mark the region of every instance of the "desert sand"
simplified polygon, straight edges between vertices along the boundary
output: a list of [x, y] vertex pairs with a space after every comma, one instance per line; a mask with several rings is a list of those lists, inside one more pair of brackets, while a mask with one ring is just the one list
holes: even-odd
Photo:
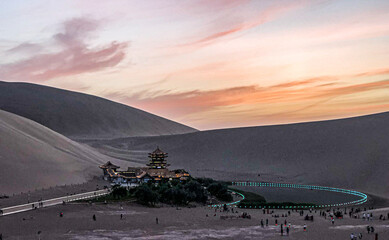
[[389, 197], [389, 113], [382, 113], [366, 116], [336, 120], [285, 125], [227, 129], [204, 131], [174, 136], [126, 138], [103, 141], [90, 141], [89, 144], [104, 153], [133, 163], [147, 163], [147, 158], [143, 157], [157, 146], [169, 153], [168, 161], [172, 164], [172, 168], [186, 168], [193, 176], [209, 177], [226, 180], [286, 182], [300, 184], [312, 184], [353, 189], [387, 198]]
[[17, 193], [29, 191], [33, 191], [38, 188], [69, 184], [77, 184], [85, 182], [96, 176], [101, 176], [101, 171], [97, 166], [109, 160], [120, 164], [120, 161], [101, 154], [88, 146], [82, 145], [67, 138], [37, 123], [17, 115], [0, 110], [0, 160], [1, 164], [0, 171], [0, 195]]
[[[375, 239], [372, 234], [368, 235], [366, 229], [368, 225], [373, 226], [381, 239], [387, 239], [389, 235], [389, 221], [378, 220], [379, 214], [387, 214], [388, 210], [375, 212], [373, 221], [365, 221], [361, 219], [354, 219], [347, 216], [343, 219], [336, 219], [333, 226], [330, 219], [319, 216], [319, 211], [310, 213], [305, 210], [305, 214], [314, 215], [314, 222], [306, 221], [296, 212], [292, 212], [290, 217], [282, 217], [287, 211], [276, 210], [274, 214], [280, 215], [278, 219], [279, 224], [286, 220], [291, 223], [291, 230], [289, 236], [280, 236], [280, 225], [276, 226], [272, 214], [265, 214], [260, 210], [243, 210], [251, 215], [251, 219], [235, 218], [244, 212], [237, 208], [238, 213], [224, 213], [202, 206], [194, 208], [178, 208], [165, 206], [161, 208], [148, 208], [133, 203], [123, 204], [88, 204], [80, 203], [57, 206], [8, 216], [0, 217], [0, 231], [6, 239], [37, 239], [37, 233], [41, 230], [41, 239], [69, 239], [80, 240], [95, 239], [106, 240], [111, 239], [115, 240], [136, 239], [294, 239], [321, 240], [325, 239], [338, 240], [349, 239], [351, 233], [360, 233], [364, 235], [363, 239]], [[260, 224], [261, 219], [269, 219], [269, 226], [262, 228]], [[234, 216], [234, 218], [223, 220], [219, 218], [222, 216]], [[303, 231], [303, 224], [307, 224], [307, 232]], [[58, 216], [61, 211], [64, 215], [62, 218]], [[91, 218], [96, 214], [96, 222]], [[120, 214], [123, 214], [123, 220], [120, 219]], [[155, 223], [158, 217], [158, 224]]]
[[0, 109], [6, 111], [25, 117], [49, 128], [63, 135], [72, 139], [92, 139], [113, 138], [133, 136], [151, 136], [171, 134], [178, 134], [198, 131], [192, 128], [129, 106], [110, 101], [99, 97], [30, 83], [9, 83], [0, 81]]
[[[198, 132], [194, 129], [137, 109], [96, 97], [33, 84], [0, 82], [0, 140], [0, 195], [10, 195], [10, 199], [0, 199], [0, 207], [60, 196], [92, 190], [108, 183], [100, 181], [101, 171], [97, 166], [109, 160], [125, 168], [129, 166], [144, 166], [148, 161], [147, 154], [158, 146], [170, 154], [168, 160], [172, 168], [184, 168], [196, 177], [209, 177], [221, 180], [236, 181], [263, 181], [321, 185], [351, 189], [367, 193], [375, 205], [388, 206], [389, 184], [389, 112], [347, 119], [284, 125], [215, 130]], [[261, 239], [280, 239], [279, 226], [259, 227], [259, 219], [268, 218], [272, 224], [274, 219], [255, 210], [247, 210], [253, 219], [235, 219], [221, 220], [219, 212], [215, 217], [213, 210], [203, 206], [178, 210], [174, 207], [148, 208], [135, 204], [89, 204], [77, 203], [0, 217], [0, 231], [6, 239], [36, 239], [38, 230], [42, 239], [218, 239], [256, 238]], [[372, 235], [366, 236], [366, 225], [373, 225], [381, 235], [388, 237], [389, 226], [387, 221], [375, 220], [371, 222], [348, 218], [337, 221], [333, 227], [328, 220], [317, 216], [314, 222], [306, 222], [295, 212], [288, 220], [292, 222], [291, 239], [348, 239], [351, 232], [363, 232], [366, 239], [373, 239]], [[288, 201], [290, 196], [299, 198], [298, 194], [274, 192], [267, 196], [279, 201]], [[327, 197], [313, 195], [314, 200], [321, 201]], [[309, 227], [305, 233], [301, 228], [305, 222]], [[64, 212], [65, 216], [59, 219], [59, 212]], [[157, 216], [160, 221], [158, 225], [154, 222]], [[98, 221], [91, 220], [94, 213]], [[124, 214], [124, 219], [120, 221], [120, 214]]]

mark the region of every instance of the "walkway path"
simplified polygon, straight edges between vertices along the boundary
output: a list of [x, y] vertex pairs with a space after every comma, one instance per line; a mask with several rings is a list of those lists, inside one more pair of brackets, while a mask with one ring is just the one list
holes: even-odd
[[36, 202], [8, 207], [0, 209], [0, 216], [8, 215], [26, 211], [33, 210], [39, 208], [51, 206], [61, 204], [64, 202], [71, 202], [84, 199], [89, 199], [105, 195], [109, 193], [109, 189], [102, 189], [104, 190], [99, 190], [95, 191], [72, 195], [61, 197]]

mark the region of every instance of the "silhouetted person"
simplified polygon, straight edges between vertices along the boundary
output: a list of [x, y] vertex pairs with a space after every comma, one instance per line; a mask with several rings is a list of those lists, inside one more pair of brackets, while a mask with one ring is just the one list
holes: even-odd
[[156, 220], [156, 224], [159, 224], [159, 220], [157, 216]]
[[375, 236], [375, 240], [378, 240], [378, 233], [376, 233]]
[[268, 219], [266, 219], [266, 226], [268, 226]]
[[286, 228], [287, 236], [289, 236], [289, 231], [290, 231], [289, 227]]
[[123, 214], [121, 214], [120, 217], [121, 221], [123, 218]]
[[94, 213], [93, 217], [93, 221], [96, 221], [96, 215]]
[[350, 239], [353, 240], [354, 240], [354, 234], [352, 232], [350, 235]]
[[370, 230], [371, 230], [369, 225], [368, 227], [367, 225], [367, 230], [368, 234], [370, 234]]
[[264, 227], [264, 223], [262, 218], [261, 220], [261, 225], [262, 229]]
[[281, 229], [281, 236], [283, 236], [283, 224], [280, 225]]

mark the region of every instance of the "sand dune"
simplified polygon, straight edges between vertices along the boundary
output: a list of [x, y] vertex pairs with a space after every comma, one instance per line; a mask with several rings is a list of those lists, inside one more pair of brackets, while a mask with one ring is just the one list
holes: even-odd
[[101, 171], [97, 166], [103, 162], [112, 159], [97, 152], [88, 146], [84, 146], [69, 139], [37, 123], [22, 117], [0, 110], [0, 194], [10, 194], [45, 187], [84, 182], [93, 177], [101, 175]]
[[[385, 197], [389, 197], [389, 113], [337, 120], [286, 125], [228, 129], [198, 132], [176, 136], [129, 138], [89, 143], [107, 154], [114, 153], [118, 157], [136, 162], [141, 162], [139, 153], [151, 151], [157, 145], [170, 154], [169, 161], [173, 167], [186, 168], [194, 175], [201, 176], [216, 177], [220, 179], [279, 181], [310, 184], [316, 184], [355, 189]], [[147, 161], [146, 154], [142, 161]]]
[[141, 110], [94, 96], [49, 87], [27, 83], [14, 83], [0, 82], [0, 109], [5, 111], [14, 113], [39, 123], [55, 131], [72, 139], [90, 139], [113, 138], [135, 136], [151, 136], [177, 134], [192, 132], [197, 130]]

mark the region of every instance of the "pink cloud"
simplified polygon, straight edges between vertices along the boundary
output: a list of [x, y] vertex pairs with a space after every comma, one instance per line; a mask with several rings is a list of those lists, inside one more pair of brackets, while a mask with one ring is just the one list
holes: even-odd
[[[103, 70], [107, 68], [113, 67], [120, 63], [126, 56], [126, 49], [129, 43], [123, 42], [124, 43], [113, 42], [101, 47], [90, 48], [86, 42], [87, 37], [98, 29], [100, 23], [87, 19], [77, 18], [63, 23], [63, 32], [58, 33], [53, 36], [54, 41], [56, 45], [60, 45], [61, 50], [59, 52], [34, 55], [26, 59], [18, 61], [14, 63], [4, 64], [0, 66], [0, 77], [2, 80], [39, 82], [55, 78]], [[16, 47], [12, 50], [29, 47], [32, 47], [26, 43]], [[43, 43], [40, 47], [44, 48]]]
[[38, 44], [31, 43], [27, 42], [20, 44], [12, 48], [7, 50], [6, 53], [12, 54], [15, 53], [35, 53], [41, 50], [42, 50], [42, 46], [41, 46]]
[[[282, 17], [292, 11], [298, 9], [307, 5], [307, 1], [296, 1], [292, 3], [286, 3], [269, 7], [262, 11], [247, 13], [249, 17], [245, 16], [243, 21], [242, 18], [231, 15], [224, 16], [224, 15], [217, 20], [215, 25], [217, 25], [212, 32], [208, 33], [208, 32], [201, 38], [178, 46], [181, 47], [197, 47], [206, 45], [210, 44], [215, 41], [233, 34], [254, 28], [260, 25]], [[241, 4], [245, 4], [249, 1], [236, 1]], [[232, 3], [235, 1], [226, 1]]]
[[[366, 93], [372, 91], [378, 91], [384, 89], [389, 89], [389, 80], [377, 81], [373, 82], [353, 84], [345, 86], [337, 82], [340, 77], [334, 76], [319, 77], [299, 80], [267, 87], [263, 87], [256, 85], [243, 86], [209, 91], [203, 91], [197, 90], [178, 93], [166, 92], [155, 92], [155, 94], [151, 94], [147, 90], [128, 97], [119, 93], [111, 93], [108, 97], [114, 100], [174, 119], [186, 119], [187, 116], [195, 116], [199, 114], [203, 116], [208, 112], [217, 111], [219, 117], [225, 117], [231, 114], [239, 119], [243, 114], [246, 120], [254, 121], [265, 117], [276, 121], [280, 119], [285, 122], [306, 119], [314, 119], [317, 109], [321, 109], [330, 101], [339, 97], [354, 94]], [[336, 108], [326, 108], [326, 114], [339, 115], [339, 109], [349, 109], [350, 105], [338, 104]], [[260, 105], [266, 108], [274, 106], [273, 112], [262, 113], [262, 115], [258, 115], [258, 109]], [[384, 110], [386, 105], [379, 102], [371, 106], [371, 111]], [[361, 108], [361, 112], [366, 113], [370, 105], [366, 104], [358, 104]], [[380, 75], [382, 71], [370, 71], [370, 75]], [[288, 106], [292, 106], [298, 107], [288, 110]], [[356, 107], [351, 114], [355, 114], [358, 109]], [[144, 97], [153, 95], [158, 97]], [[374, 99], [374, 93], [370, 96]], [[236, 114], [239, 108], [241, 112]], [[234, 123], [240, 119], [233, 120]], [[232, 106], [234, 110], [230, 111]], [[191, 121], [191, 118], [185, 121]], [[250, 106], [254, 107], [250, 110]]]

